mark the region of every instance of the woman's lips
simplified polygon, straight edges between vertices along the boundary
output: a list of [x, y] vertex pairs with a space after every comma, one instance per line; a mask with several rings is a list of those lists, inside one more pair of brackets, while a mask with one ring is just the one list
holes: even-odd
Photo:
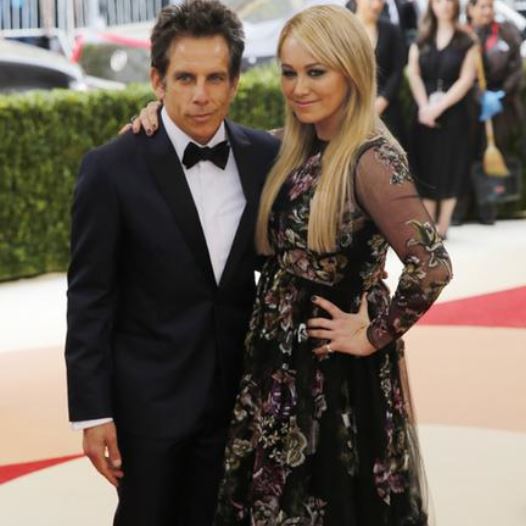
[[306, 108], [313, 105], [316, 101], [294, 101], [294, 105], [299, 108]]

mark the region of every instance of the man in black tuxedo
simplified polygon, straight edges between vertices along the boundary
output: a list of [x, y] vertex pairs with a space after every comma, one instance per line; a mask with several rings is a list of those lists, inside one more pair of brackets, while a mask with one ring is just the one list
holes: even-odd
[[238, 384], [245, 336], [255, 291], [253, 237], [260, 191], [279, 147], [278, 140], [265, 132], [247, 129], [225, 119], [237, 87], [244, 44], [242, 28], [237, 16], [217, 1], [196, 0], [162, 9], [152, 35], [152, 84], [158, 97], [164, 99], [159, 131], [151, 138], [129, 132], [88, 154], [82, 162], [72, 209], [71, 262], [68, 274], [68, 328], [66, 352], [70, 419], [75, 427], [84, 429], [84, 450], [99, 472], [118, 488], [119, 502], [114, 524], [118, 526], [211, 526], [221, 474], [225, 436]]

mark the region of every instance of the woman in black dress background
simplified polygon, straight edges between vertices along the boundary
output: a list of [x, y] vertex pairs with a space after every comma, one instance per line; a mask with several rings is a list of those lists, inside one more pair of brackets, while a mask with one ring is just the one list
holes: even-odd
[[384, 0], [356, 0], [356, 14], [363, 24], [375, 50], [377, 69], [377, 83], [378, 89], [375, 107], [377, 112], [393, 135], [405, 146], [406, 140], [405, 129], [399, 97], [399, 92], [407, 57], [407, 51], [402, 34], [399, 27], [380, 18], [385, 6]]
[[421, 196], [428, 211], [437, 223], [438, 232], [445, 238], [457, 200], [465, 178], [469, 176], [470, 146], [468, 133], [470, 118], [468, 97], [476, 76], [475, 59], [476, 48], [472, 37], [458, 26], [458, 18], [460, 9], [458, 0], [430, 0], [416, 43], [411, 46], [409, 54], [409, 78], [411, 90], [418, 109], [411, 127], [411, 150], [413, 166]]

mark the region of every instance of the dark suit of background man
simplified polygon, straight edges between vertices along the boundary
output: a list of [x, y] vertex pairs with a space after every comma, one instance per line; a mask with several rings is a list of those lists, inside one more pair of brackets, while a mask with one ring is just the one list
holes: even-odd
[[253, 237], [260, 190], [278, 149], [278, 141], [266, 133], [250, 130], [224, 120], [237, 88], [244, 37], [238, 18], [219, 3], [198, 0], [163, 9], [152, 34], [152, 84], [158, 97], [164, 99], [160, 130], [152, 137], [128, 133], [88, 154], [83, 162], [74, 198], [72, 232], [72, 257], [69, 271], [67, 361], [70, 418], [76, 427], [84, 429], [84, 448], [94, 465], [109, 481], [118, 486], [119, 502], [114, 524], [118, 526], [211, 526], [221, 474], [225, 434], [238, 385], [244, 340], [254, 295], [254, 268]]

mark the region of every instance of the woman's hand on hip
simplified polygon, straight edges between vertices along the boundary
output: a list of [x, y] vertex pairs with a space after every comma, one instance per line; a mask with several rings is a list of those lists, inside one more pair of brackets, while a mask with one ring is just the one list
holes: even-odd
[[312, 298], [313, 303], [324, 310], [330, 315], [332, 319], [322, 318], [313, 318], [308, 320], [307, 327], [309, 337], [328, 341], [328, 343], [314, 349], [314, 353], [319, 357], [324, 357], [334, 352], [338, 352], [358, 356], [368, 356], [375, 352], [376, 348], [370, 343], [367, 337], [367, 329], [370, 323], [368, 312], [367, 294], [363, 294], [358, 312], [354, 314], [346, 313], [326, 299], [316, 296]]

